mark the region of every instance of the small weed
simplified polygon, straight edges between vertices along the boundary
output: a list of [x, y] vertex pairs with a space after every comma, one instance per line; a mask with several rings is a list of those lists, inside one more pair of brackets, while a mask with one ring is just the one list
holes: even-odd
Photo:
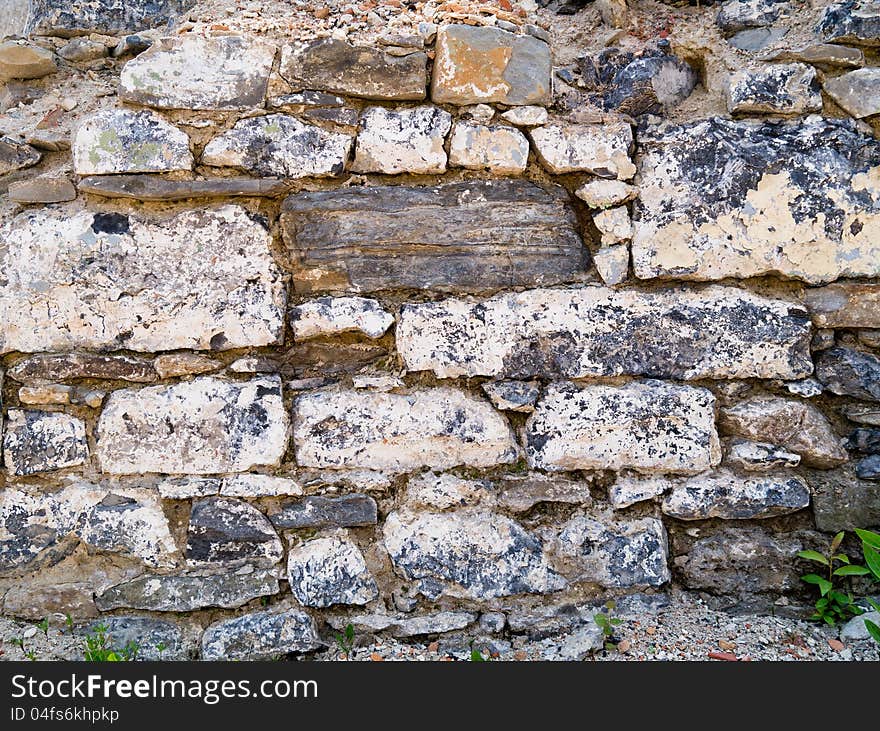
[[40, 622], [36, 625], [38, 629], [42, 631], [47, 639], [48, 639], [49, 618], [47, 617]]
[[69, 633], [73, 633], [73, 627], [74, 625], [72, 616], [68, 612], [65, 616], [65, 624], [67, 629]]
[[812, 573], [801, 576], [803, 582], [817, 586], [820, 596], [815, 605], [816, 612], [810, 618], [821, 621], [833, 627], [839, 622], [844, 621], [863, 612], [862, 608], [857, 605], [850, 590], [842, 591], [839, 586], [847, 577], [868, 575], [870, 572], [868, 568], [852, 563], [846, 554], [838, 552], [845, 535], [845, 531], [840, 531], [831, 541], [828, 551], [824, 554], [814, 550], [804, 550], [797, 553], [799, 557], [825, 567], [824, 575]]
[[[880, 535], [871, 531], [862, 529], [856, 529], [855, 532], [862, 542], [862, 549], [865, 562], [869, 570], [876, 581], [880, 581]], [[865, 619], [864, 624], [871, 637], [880, 645], [880, 627], [873, 621]], [[880, 604], [867, 597], [867, 601], [874, 611], [880, 612]]]
[[159, 660], [162, 660], [164, 651], [167, 649], [167, 645], [163, 642], [160, 641], [156, 646], [156, 648], [159, 654]]
[[94, 632], [86, 635], [84, 643], [84, 660], [94, 662], [106, 662], [135, 661], [139, 652], [138, 642], [131, 641], [119, 651], [113, 650], [110, 646], [110, 638], [107, 633], [107, 626], [100, 624], [94, 628]]
[[613, 616], [613, 611], [616, 607], [616, 602], [610, 599], [605, 605], [605, 611], [599, 611], [594, 616], [594, 621], [602, 632], [604, 639], [604, 650], [611, 651], [617, 650], [617, 641], [614, 635], [614, 628], [622, 624], [622, 620]]
[[472, 662], [484, 662], [491, 661], [492, 659], [491, 655], [485, 656], [482, 653], [479, 649], [473, 648], [474, 640], [471, 640], [470, 645], [470, 655], [469, 660]]
[[344, 635], [338, 632], [335, 639], [340, 649], [346, 656], [346, 658], [351, 659], [352, 655], [354, 640], [354, 626], [350, 622], [345, 628]]

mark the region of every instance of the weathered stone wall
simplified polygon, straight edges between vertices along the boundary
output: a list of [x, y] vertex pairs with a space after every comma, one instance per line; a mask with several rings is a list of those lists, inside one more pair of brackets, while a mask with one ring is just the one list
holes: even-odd
[[[566, 66], [552, 42], [552, 13], [468, 13], [449, 8], [410, 30], [354, 44], [339, 33], [243, 33], [221, 22], [192, 24], [187, 2], [65, 3], [42, 0], [28, 4], [27, 26], [0, 46], [4, 127], [1, 131], [0, 334], [3, 422], [0, 482], [0, 611], [18, 619], [69, 614], [81, 628], [100, 617], [119, 636], [167, 646], [164, 657], [259, 658], [316, 650], [343, 627], [404, 637], [445, 633], [536, 632], [575, 625], [604, 597], [697, 589], [726, 606], [797, 602], [797, 549], [821, 545], [829, 531], [880, 525], [880, 148], [872, 124], [880, 14], [875, 6], [728, 1], [717, 15], [716, 39], [749, 59], [725, 78], [726, 111], [693, 103], [717, 85], [687, 44], [634, 36]], [[772, 33], [782, 5], [799, 12], [792, 35], [808, 33], [809, 44], [773, 46], [757, 59], [758, 31]], [[605, 2], [605, 24], [627, 26], [626, 5]], [[37, 124], [28, 115], [50, 92], [59, 98]], [[101, 91], [76, 97], [80, 77]]]

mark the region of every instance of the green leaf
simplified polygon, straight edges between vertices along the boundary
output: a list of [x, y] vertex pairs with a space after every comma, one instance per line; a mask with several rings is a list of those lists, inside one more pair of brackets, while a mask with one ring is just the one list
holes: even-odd
[[471, 650], [470, 660], [473, 662], [484, 662], [487, 660], [483, 656], [480, 651], [476, 649]]
[[864, 620], [865, 627], [872, 638], [880, 645], [880, 628], [877, 624], [870, 620]]
[[880, 535], [871, 531], [863, 529], [855, 529], [855, 531], [858, 536], [863, 542], [876, 548], [880, 549]]
[[623, 624], [623, 620], [618, 618], [611, 618], [610, 620], [610, 624], [616, 626]]
[[820, 553], [814, 550], [804, 550], [797, 553], [799, 557], [825, 565], [829, 565], [828, 559]]
[[808, 574], [801, 577], [804, 582], [817, 585], [819, 587], [821, 595], [824, 596], [832, 589], [832, 583], [826, 579], [816, 574]]
[[842, 531], [835, 535], [831, 543], [830, 549], [830, 553], [834, 553], [841, 544], [846, 532]]
[[879, 604], [871, 599], [869, 598], [865, 598], [868, 603], [875, 611], [880, 612], [880, 604]]
[[816, 601], [815, 605], [817, 609], [823, 609], [827, 607], [831, 600], [827, 597], [823, 597]]
[[863, 566], [855, 565], [848, 565], [837, 568], [833, 573], [834, 576], [863, 576], [871, 573], [869, 569]]
[[865, 562], [875, 576], [880, 580], [880, 549], [877, 549], [866, 543], [863, 546], [863, 551]]
[[834, 554], [832, 557], [832, 561], [836, 560], [841, 563], [848, 564], [850, 563], [850, 560], [846, 554]]

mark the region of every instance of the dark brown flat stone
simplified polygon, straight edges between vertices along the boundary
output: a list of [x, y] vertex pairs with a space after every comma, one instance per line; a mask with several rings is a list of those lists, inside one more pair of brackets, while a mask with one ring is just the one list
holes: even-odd
[[154, 175], [115, 175], [113, 176], [92, 176], [84, 178], [78, 183], [78, 189], [82, 192], [113, 198], [129, 198], [141, 200], [163, 201], [205, 197], [277, 197], [289, 191], [289, 184], [283, 180], [240, 177], [232, 178], [219, 178], [204, 180], [174, 180]]

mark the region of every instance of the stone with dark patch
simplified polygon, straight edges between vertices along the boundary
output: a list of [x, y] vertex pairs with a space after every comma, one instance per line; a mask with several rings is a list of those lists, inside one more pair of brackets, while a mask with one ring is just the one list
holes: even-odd
[[874, 428], [857, 428], [850, 433], [845, 443], [846, 448], [850, 450], [868, 454], [880, 454], [880, 429]]
[[530, 412], [534, 410], [534, 404], [540, 394], [539, 384], [533, 381], [491, 381], [483, 384], [483, 390], [497, 409], [521, 412]]
[[16, 140], [8, 136], [0, 136], [0, 176], [18, 170], [34, 166], [40, 161], [42, 156], [40, 152], [28, 144]]
[[769, 64], [761, 67], [757, 70], [743, 70], [733, 75], [728, 86], [727, 101], [728, 110], [733, 114], [804, 114], [822, 110], [822, 100], [815, 69], [803, 63], [791, 63], [789, 64]]
[[18, 382], [30, 385], [84, 379], [120, 380], [141, 383], [148, 383], [156, 381], [158, 377], [150, 359], [123, 355], [105, 355], [86, 353], [60, 353], [29, 356], [17, 362], [7, 371], [7, 375]]
[[86, 437], [85, 422], [68, 414], [10, 409], [7, 414], [3, 444], [5, 466], [12, 475], [28, 475], [81, 465], [88, 459], [89, 452]]
[[359, 527], [377, 524], [377, 506], [375, 500], [367, 495], [353, 494], [337, 497], [309, 496], [302, 499], [283, 503], [277, 511], [268, 513], [269, 519], [275, 527], [281, 530], [292, 529], [339, 527]]
[[104, 617], [85, 628], [85, 635], [96, 635], [98, 627], [102, 627], [107, 639], [107, 648], [122, 656], [127, 649], [136, 648], [135, 660], [143, 661], [178, 661], [190, 659], [180, 626], [173, 622], [146, 617], [119, 615]]
[[196, 0], [101, 0], [97, 3], [93, 0], [30, 0], [30, 8], [26, 30], [29, 34], [68, 37], [94, 33], [114, 35], [170, 25], [194, 5]]
[[880, 112], [880, 70], [872, 67], [853, 70], [833, 78], [827, 78], [823, 84], [824, 91], [842, 108], [854, 118], [859, 119], [876, 115]]
[[867, 480], [880, 480], [880, 455], [873, 454], [863, 458], [856, 464], [856, 474], [860, 479]]
[[816, 31], [826, 42], [845, 43], [868, 46], [880, 46], [880, 8], [871, 0], [845, 0], [826, 7], [816, 27]]
[[716, 17], [716, 24], [721, 30], [724, 35], [728, 36], [745, 29], [769, 26], [779, 18], [780, 12], [788, 6], [790, 0], [728, 0], [721, 7]]
[[343, 529], [322, 531], [312, 538], [292, 547], [288, 552], [287, 573], [292, 593], [303, 606], [320, 608], [343, 604], [352, 605], [364, 605], [377, 598], [379, 594], [377, 585], [365, 562], [361, 551]]
[[271, 523], [259, 510], [243, 500], [220, 497], [210, 497], [194, 501], [187, 531], [186, 558], [190, 564], [228, 562], [242, 559], [251, 560], [263, 560], [274, 564], [280, 560], [283, 552], [281, 541]]
[[274, 611], [258, 612], [220, 621], [209, 626], [203, 634], [201, 644], [201, 658], [206, 661], [255, 660], [267, 660], [288, 654], [308, 652], [319, 648], [322, 644], [318, 636], [314, 620], [306, 613], [296, 608], [280, 612]]
[[873, 479], [865, 479], [859, 474], [856, 465], [850, 464], [837, 470], [826, 472], [818, 472], [808, 475], [813, 496], [813, 510], [817, 529], [827, 533], [835, 533], [841, 530], [850, 530], [880, 525], [880, 483]]
[[163, 176], [143, 174], [135, 175], [91, 176], [83, 178], [76, 184], [79, 192], [111, 198], [123, 198], [146, 201], [173, 201], [194, 198], [258, 197], [278, 197], [289, 192], [291, 184], [283, 180], [271, 178], [227, 177], [202, 180], [172, 180]]
[[342, 190], [301, 193], [286, 198], [282, 206], [281, 229], [291, 260], [296, 291], [345, 290], [366, 292], [392, 288], [436, 289], [446, 291], [488, 290], [528, 284], [548, 284], [571, 280], [583, 271], [588, 259], [567, 194], [558, 187], [542, 188], [526, 181], [500, 180], [451, 183], [434, 187], [387, 186], [351, 187]]
[[847, 348], [835, 347], [821, 352], [816, 361], [816, 376], [823, 385], [834, 394], [849, 396], [862, 400], [880, 401], [880, 357]]

